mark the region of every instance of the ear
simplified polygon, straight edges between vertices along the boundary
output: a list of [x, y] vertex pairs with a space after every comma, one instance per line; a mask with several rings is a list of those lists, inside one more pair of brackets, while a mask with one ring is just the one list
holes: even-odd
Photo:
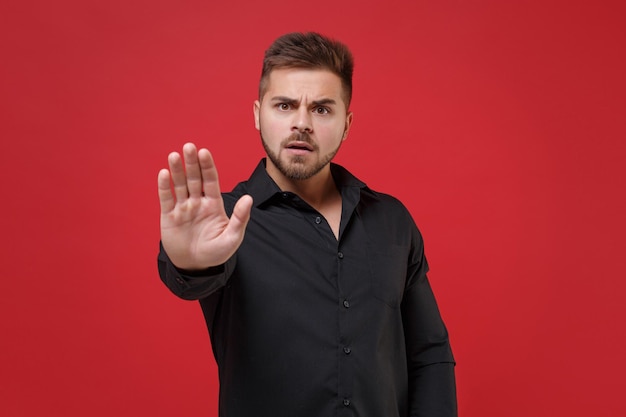
[[261, 104], [259, 100], [255, 100], [253, 109], [255, 121], [255, 128], [258, 130], [260, 130], [260, 108]]
[[347, 115], [343, 134], [342, 141], [346, 140], [353, 120], [353, 114], [350, 110]]

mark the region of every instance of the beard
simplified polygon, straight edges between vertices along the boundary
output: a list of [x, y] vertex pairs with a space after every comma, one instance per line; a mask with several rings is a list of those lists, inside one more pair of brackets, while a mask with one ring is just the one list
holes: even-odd
[[[294, 155], [282, 160], [279, 155], [271, 150], [267, 144], [261, 132], [261, 138], [266, 154], [270, 160], [282, 175], [291, 180], [306, 180], [314, 176], [330, 163], [340, 148], [342, 142], [334, 149], [328, 153], [319, 157], [317, 160], [307, 164], [307, 157], [303, 156]], [[310, 137], [308, 133], [302, 133], [298, 132], [292, 134], [281, 142], [279, 152], [283, 149], [290, 143], [296, 141], [304, 142], [310, 145], [314, 152], [319, 152], [319, 147]]]

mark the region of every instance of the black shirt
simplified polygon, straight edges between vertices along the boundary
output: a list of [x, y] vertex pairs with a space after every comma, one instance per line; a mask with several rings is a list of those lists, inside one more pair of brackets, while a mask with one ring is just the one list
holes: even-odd
[[239, 197], [248, 193], [255, 200], [243, 243], [235, 255], [223, 265], [199, 272], [185, 273], [171, 263], [163, 249], [159, 255], [159, 270], [162, 280], [177, 295], [185, 299], [199, 299], [209, 331], [220, 379], [220, 417], [315, 417], [338, 416], [380, 417], [409, 416], [447, 417], [456, 416], [454, 364], [447, 333], [426, 276], [428, 268], [424, 254], [422, 238], [406, 208], [393, 197], [373, 191], [340, 166], [331, 164], [332, 175], [342, 197], [342, 213], [338, 241], [323, 216], [292, 192], [282, 192], [266, 172], [263, 160], [247, 182], [242, 182], [230, 193], [222, 194], [228, 215]]

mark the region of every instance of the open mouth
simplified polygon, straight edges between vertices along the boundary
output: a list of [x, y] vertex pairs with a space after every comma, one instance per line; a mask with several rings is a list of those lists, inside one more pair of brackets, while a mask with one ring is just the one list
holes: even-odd
[[295, 141], [297, 142], [292, 142], [288, 144], [287, 144], [286, 148], [289, 149], [297, 151], [308, 151], [310, 152], [314, 150], [312, 146], [309, 144], [305, 142]]

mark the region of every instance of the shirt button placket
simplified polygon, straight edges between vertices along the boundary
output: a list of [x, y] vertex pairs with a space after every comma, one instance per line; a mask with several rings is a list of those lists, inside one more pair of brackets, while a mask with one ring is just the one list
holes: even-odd
[[[350, 369], [349, 359], [347, 358], [352, 352], [351, 347], [345, 345], [339, 349], [345, 354], [344, 359], [340, 360], [343, 371], [339, 373], [345, 378], [345, 381], [340, 382], [342, 397], [343, 395], [342, 403], [344, 407], [349, 407], [351, 404], [350, 396], [352, 395], [351, 391], [348, 387], [350, 386], [351, 376], [352, 373]], [[339, 266], [339, 270], [341, 271], [341, 265], [346, 255], [341, 251], [337, 251], [337, 255]], [[350, 307], [350, 303], [347, 298], [342, 297], [340, 302], [346, 310]], [[342, 340], [343, 344], [348, 340]], [[341, 280], [341, 272], [339, 274]]]

